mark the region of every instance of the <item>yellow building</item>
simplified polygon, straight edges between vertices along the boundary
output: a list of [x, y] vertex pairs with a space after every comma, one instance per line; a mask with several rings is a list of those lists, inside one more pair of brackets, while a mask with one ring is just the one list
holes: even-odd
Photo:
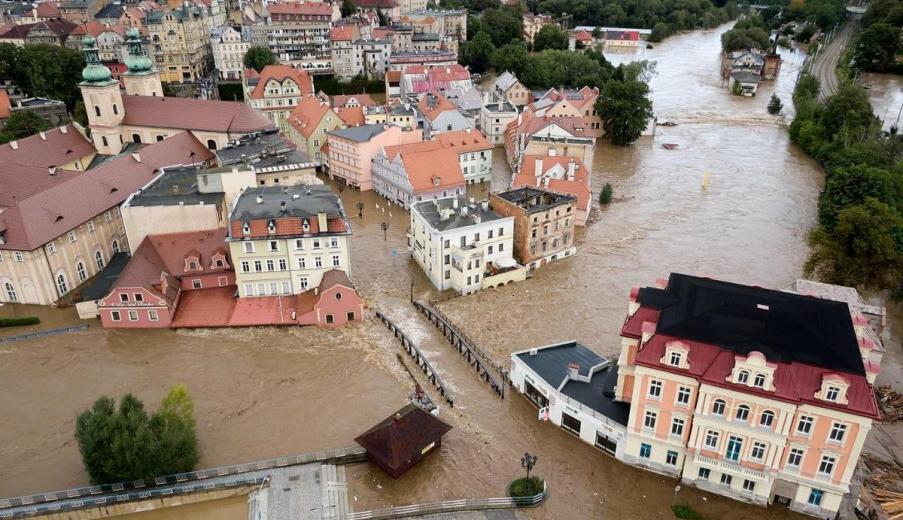
[[147, 12], [144, 22], [150, 41], [153, 46], [157, 67], [161, 73], [161, 80], [166, 83], [177, 83], [190, 82], [206, 77], [212, 69], [213, 63], [212, 49], [210, 43], [209, 30], [212, 25], [205, 10], [199, 7], [183, 4], [180, 8]]
[[327, 132], [345, 126], [340, 118], [327, 103], [320, 100], [313, 96], [309, 96], [302, 99], [300, 103], [294, 108], [288, 122], [288, 129], [286, 135], [298, 148], [312, 158], [318, 161], [322, 160], [321, 148], [327, 141]]

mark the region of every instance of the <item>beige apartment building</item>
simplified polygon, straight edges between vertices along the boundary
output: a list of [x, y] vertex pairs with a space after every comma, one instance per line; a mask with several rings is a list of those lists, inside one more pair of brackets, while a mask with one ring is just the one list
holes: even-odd
[[514, 217], [514, 251], [515, 259], [530, 270], [573, 255], [576, 251], [574, 241], [577, 207], [577, 198], [572, 195], [535, 187], [522, 187], [490, 196], [490, 205], [498, 215]]
[[290, 65], [267, 65], [258, 75], [244, 75], [244, 96], [247, 104], [265, 115], [284, 132], [288, 130], [288, 118], [301, 99], [314, 93], [314, 87], [312, 78], [305, 70], [295, 68]]
[[161, 11], [151, 11], [146, 14], [144, 24], [147, 29], [150, 42], [153, 47], [157, 68], [160, 72], [162, 83], [176, 83], [191, 82], [207, 76], [213, 65], [212, 49], [210, 43], [209, 31], [211, 23], [205, 10], [188, 4], [183, 4], [181, 8]]

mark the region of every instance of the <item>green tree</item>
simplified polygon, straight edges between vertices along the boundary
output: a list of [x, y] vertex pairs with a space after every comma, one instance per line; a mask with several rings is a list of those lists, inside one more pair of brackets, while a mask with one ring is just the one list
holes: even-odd
[[500, 73], [508, 70], [520, 78], [526, 69], [528, 61], [528, 54], [525, 42], [521, 40], [515, 40], [497, 49], [493, 54], [491, 60], [492, 66]]
[[126, 394], [121, 400], [117, 409], [114, 399], [105, 396], [98, 399], [91, 408], [77, 417], [75, 434], [86, 470], [94, 484], [154, 478], [158, 476], [189, 471], [193, 469], [198, 459], [193, 408], [193, 404], [184, 386], [180, 385], [173, 388], [165, 398], [159, 410], [152, 417], [148, 416], [141, 401], [131, 394]]
[[890, 70], [896, 63], [896, 57], [900, 50], [900, 43], [901, 31], [899, 27], [894, 27], [884, 23], [877, 23], [862, 31], [857, 40], [853, 52], [853, 62], [856, 68], [864, 71], [883, 72]]
[[495, 8], [484, 11], [481, 21], [482, 28], [489, 36], [496, 47], [500, 47], [514, 40], [523, 39], [523, 24], [521, 16], [518, 10], [508, 7]]
[[649, 88], [645, 76], [651, 72], [645, 61], [627, 66], [619, 66], [613, 78], [603, 84], [595, 106], [602, 119], [607, 138], [614, 144], [624, 146], [630, 144], [638, 138], [647, 126], [652, 115], [652, 103], [649, 97]]
[[469, 41], [473, 39], [475, 35], [482, 31], [482, 23], [480, 20], [480, 18], [469, 14], [467, 18], [467, 40]]
[[0, 63], [9, 60], [6, 64], [0, 64], [1, 78], [11, 80], [24, 92], [31, 96], [62, 100], [70, 110], [81, 97], [78, 86], [85, 63], [82, 53], [62, 47], [48, 44], [29, 44], [14, 51], [5, 44], [0, 44]]
[[767, 107], [768, 113], [774, 115], [778, 114], [783, 110], [783, 105], [780, 99], [776, 94], [772, 94], [771, 98]]
[[30, 110], [13, 112], [7, 120], [6, 124], [0, 132], [0, 143], [4, 143], [33, 135], [41, 131], [49, 129], [50, 125], [36, 113]]
[[884, 203], [893, 208], [899, 213], [903, 212], [903, 176], [887, 170], [863, 164], [853, 166], [841, 167], [834, 170], [827, 176], [825, 187], [819, 199], [819, 222], [828, 229], [833, 229], [837, 223], [839, 213], [846, 207], [863, 204], [867, 199], [871, 198]]
[[539, 52], [548, 49], [564, 50], [568, 48], [568, 36], [566, 32], [557, 25], [553, 24], [549, 24], [543, 26], [534, 37], [533, 50]]
[[599, 200], [600, 204], [605, 205], [610, 204], [613, 194], [613, 189], [611, 183], [605, 183], [601, 191], [599, 196]]
[[275, 64], [276, 60], [275, 56], [271, 50], [267, 47], [259, 46], [251, 46], [244, 56], [243, 63], [245, 67], [253, 69], [259, 73], [265, 66]]
[[752, 49], [768, 49], [771, 45], [768, 32], [763, 27], [751, 27], [739, 29], [735, 28], [726, 32], [721, 36], [723, 52], [731, 52], [739, 50]]
[[474, 37], [472, 41], [466, 43], [462, 48], [464, 63], [470, 66], [471, 70], [475, 72], [483, 72], [489, 67], [493, 54], [496, 50], [489, 36], [486, 32], [481, 31]]
[[340, 13], [343, 18], [350, 16], [356, 12], [356, 7], [353, 0], [342, 0], [340, 8]]

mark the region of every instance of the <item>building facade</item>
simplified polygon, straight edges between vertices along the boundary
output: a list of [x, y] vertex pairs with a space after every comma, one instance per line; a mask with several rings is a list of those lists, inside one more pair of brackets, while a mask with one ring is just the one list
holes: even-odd
[[407, 210], [413, 202], [463, 195], [465, 188], [465, 180], [455, 152], [434, 141], [425, 141], [405, 145], [384, 147], [374, 158], [372, 168], [372, 177], [373, 189], [380, 195]]
[[212, 38], [212, 48], [215, 66], [218, 78], [225, 81], [236, 81], [241, 79], [244, 68], [243, 61], [245, 54], [250, 47], [250, 42], [243, 37], [241, 30], [237, 30], [231, 26], [227, 25], [220, 28], [218, 35]]
[[300, 65], [307, 70], [316, 73], [332, 73], [329, 35], [335, 12], [331, 4], [318, 2], [303, 1], [266, 5], [266, 17], [251, 27], [251, 40], [253, 45], [269, 47], [280, 62]]
[[561, 193], [572, 195], [575, 199], [574, 224], [580, 226], [586, 225], [592, 205], [592, 199], [591, 176], [589, 170], [579, 158], [554, 155], [543, 156], [535, 155], [525, 155], [519, 170], [513, 179], [512, 185], [514, 188], [525, 187], [543, 188]]
[[558, 260], [570, 257], [576, 253], [574, 238], [576, 215], [576, 197], [539, 188], [526, 187], [490, 195], [490, 204], [494, 211], [501, 215], [514, 217], [515, 223], [514, 252], [516, 260], [531, 271], [536, 268]]
[[257, 77], [251, 78], [245, 77], [244, 86], [246, 102], [253, 108], [260, 111], [265, 115], [284, 132], [289, 128], [288, 119], [293, 110], [299, 103], [302, 98], [314, 94], [314, 86], [312, 78], [307, 71], [286, 65], [267, 65]]
[[329, 165], [330, 178], [339, 179], [349, 185], [363, 191], [373, 189], [372, 176], [372, 165], [374, 157], [384, 147], [418, 142], [422, 141], [422, 133], [418, 130], [390, 125], [365, 125], [334, 130], [328, 133]]
[[486, 100], [480, 111], [479, 128], [484, 132], [491, 143], [495, 146], [503, 145], [505, 130], [509, 124], [516, 120], [518, 112], [514, 105], [507, 101], [490, 101]]
[[341, 201], [328, 186], [260, 187], [245, 190], [235, 205], [230, 216], [228, 243], [235, 266], [239, 297], [298, 294], [320, 285], [324, 274], [334, 268], [350, 273], [349, 239], [351, 228]]
[[184, 4], [176, 9], [161, 11], [151, 11], [147, 13], [144, 22], [153, 51], [157, 68], [160, 72], [162, 83], [181, 83], [192, 82], [206, 77], [214, 65], [209, 35], [211, 24], [206, 10], [189, 4]]

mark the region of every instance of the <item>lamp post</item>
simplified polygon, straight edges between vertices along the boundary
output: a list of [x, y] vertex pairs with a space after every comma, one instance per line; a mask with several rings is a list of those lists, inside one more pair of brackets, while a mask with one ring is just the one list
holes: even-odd
[[383, 222], [380, 224], [380, 228], [384, 231], [384, 241], [387, 240], [387, 231], [389, 227], [389, 225], [387, 222]]
[[359, 218], [363, 218], [363, 210], [365, 206], [365, 205], [362, 201], [358, 201], [356, 205], [358, 212]]
[[522, 458], [522, 465], [526, 470], [526, 477], [529, 481], [530, 476], [530, 472], [536, 464], [538, 457], [534, 455], [530, 455], [527, 451]]

